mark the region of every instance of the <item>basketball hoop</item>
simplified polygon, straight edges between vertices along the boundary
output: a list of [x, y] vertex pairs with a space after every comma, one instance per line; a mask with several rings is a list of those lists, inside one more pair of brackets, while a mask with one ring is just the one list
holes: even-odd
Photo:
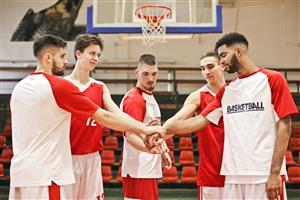
[[135, 15], [140, 19], [140, 23], [142, 28], [143, 40], [143, 44], [146, 46], [151, 46], [155, 44], [156, 43], [166, 43], [166, 39], [164, 37], [166, 33], [166, 27], [165, 23], [167, 18], [168, 18], [172, 15], [172, 11], [170, 7], [159, 5], [144, 5], [146, 6], [137, 7], [135, 11]]

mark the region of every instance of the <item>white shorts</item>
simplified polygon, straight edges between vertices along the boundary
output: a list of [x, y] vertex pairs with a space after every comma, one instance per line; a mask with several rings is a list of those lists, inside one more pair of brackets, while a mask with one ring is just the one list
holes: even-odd
[[224, 188], [222, 187], [210, 187], [198, 186], [198, 200], [208, 200], [219, 199], [223, 199], [223, 194]]
[[31, 199], [36, 199], [45, 200], [54, 199], [58, 200], [63, 198], [60, 197], [64, 195], [62, 193], [60, 190], [60, 186], [59, 186], [52, 182], [52, 185], [50, 186], [40, 186], [20, 187], [10, 187], [9, 195], [9, 199], [12, 200]]
[[[249, 199], [253, 199], [268, 200], [267, 194], [266, 191], [266, 183], [252, 184], [239, 184], [225, 183], [224, 190], [224, 197], [223, 199]], [[285, 186], [285, 183], [283, 183], [283, 193], [281, 196], [280, 200], [286, 200], [287, 198]]]
[[101, 166], [101, 158], [99, 152], [94, 152], [96, 153], [92, 153], [84, 155], [72, 155], [73, 167], [74, 174], [75, 178], [75, 183], [71, 185], [61, 186], [61, 190], [62, 190], [64, 195], [63, 198], [68, 199], [104, 199], [104, 194], [102, 177]]

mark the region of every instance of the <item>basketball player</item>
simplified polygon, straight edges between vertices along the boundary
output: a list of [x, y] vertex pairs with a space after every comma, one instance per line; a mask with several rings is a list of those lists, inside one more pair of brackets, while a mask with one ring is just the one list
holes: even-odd
[[86, 120], [90, 117], [105, 126], [119, 130], [138, 132], [148, 135], [157, 132], [163, 133], [164, 129], [154, 126], [148, 127], [143, 124], [129, 117], [125, 117], [117, 113], [111, 113], [100, 108], [82, 94], [79, 91], [72, 83], [51, 74], [62, 74], [67, 63], [65, 48], [67, 43], [59, 37], [49, 35], [45, 35], [34, 42], [33, 49], [38, 65], [36, 71], [25, 78], [16, 85], [12, 93], [11, 99], [12, 125], [12, 135], [14, 155], [11, 162], [10, 176], [11, 178], [9, 199], [60, 199], [60, 185], [65, 185], [75, 183], [72, 166], [69, 137], [70, 123], [71, 113], [84, 120]]
[[[101, 159], [99, 152], [103, 148], [102, 137], [102, 126], [90, 118], [86, 121], [84, 121], [72, 114], [71, 121], [70, 138], [73, 166], [76, 183], [63, 187], [63, 189], [67, 199], [104, 199], [104, 194], [101, 170]], [[70, 75], [65, 77], [66, 79], [70, 81], [78, 87], [80, 91], [96, 104], [100, 107], [108, 111], [129, 117], [124, 113], [119, 108], [111, 98], [109, 90], [105, 84], [90, 77], [91, 73], [99, 62], [104, 47], [103, 40], [98, 36], [87, 34], [82, 34], [77, 37], [74, 52], [76, 63], [74, 70]]]
[[291, 116], [298, 113], [296, 106], [289, 91], [287, 82], [281, 73], [257, 67], [251, 60], [248, 54], [248, 41], [242, 34], [236, 33], [225, 34], [217, 43], [215, 48], [221, 59], [221, 63], [229, 73], [233, 73], [237, 72], [238, 77], [220, 89], [214, 101], [203, 110], [199, 116], [184, 120], [178, 120], [174, 126], [167, 127], [169, 132], [191, 132], [203, 128], [210, 121], [216, 125], [223, 115], [224, 121], [224, 129], [225, 133], [223, 157], [221, 170], [221, 174], [225, 176], [224, 199], [286, 199], [286, 194], [284, 181], [286, 173], [284, 156], [287, 148], [291, 132]]
[[[124, 197], [126, 199], [147, 199], [156, 200], [159, 198], [158, 191], [158, 178], [162, 178], [162, 158], [167, 161], [167, 167], [171, 168], [171, 160], [168, 155], [165, 142], [162, 143], [162, 148], [161, 155], [155, 154], [151, 154], [151, 150], [144, 145], [143, 141], [144, 137], [143, 138], [129, 131], [124, 133], [123, 159], [122, 166], [123, 187]], [[159, 107], [152, 93], [156, 85], [158, 70], [157, 62], [155, 56], [148, 54], [140, 55], [138, 66], [135, 72], [138, 80], [136, 87], [127, 92], [122, 101], [120, 106], [124, 112], [128, 114], [137, 120], [146, 124], [160, 123], [161, 115]]]
[[[198, 136], [199, 162], [198, 167], [198, 178], [197, 182], [198, 188], [198, 199], [222, 199], [223, 195], [224, 180], [224, 176], [220, 175], [220, 172], [222, 160], [224, 137], [224, 133], [223, 120], [221, 120], [218, 125], [209, 124], [202, 130], [197, 132]], [[173, 117], [166, 121], [165, 125], [170, 125], [177, 122], [178, 119], [186, 119], [193, 116], [196, 113], [200, 114], [200, 113], [214, 98], [219, 90], [225, 83], [224, 74], [223, 75], [224, 68], [219, 63], [219, 58], [217, 52], [208, 52], [200, 58], [200, 67], [202, 75], [207, 82], [207, 84], [188, 96], [181, 110]]]

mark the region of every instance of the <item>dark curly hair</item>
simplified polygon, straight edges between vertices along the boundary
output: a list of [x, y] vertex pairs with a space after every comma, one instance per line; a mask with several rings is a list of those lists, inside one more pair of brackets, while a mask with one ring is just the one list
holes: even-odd
[[228, 47], [229, 47], [235, 44], [240, 44], [238, 43], [244, 44], [248, 49], [248, 42], [245, 36], [239, 33], [235, 32], [234, 33], [230, 33], [226, 34], [220, 39], [216, 42], [215, 47], [215, 51], [217, 51], [217, 50], [220, 46], [225, 45]]

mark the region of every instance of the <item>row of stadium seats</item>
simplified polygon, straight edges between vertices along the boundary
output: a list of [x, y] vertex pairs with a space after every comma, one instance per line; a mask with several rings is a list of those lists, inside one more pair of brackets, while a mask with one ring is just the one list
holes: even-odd
[[[194, 166], [184, 166], [182, 169], [180, 182], [181, 181], [183, 183], [196, 183], [197, 179], [197, 174], [196, 167]], [[119, 168], [117, 177], [115, 178], [114, 179], [113, 174], [111, 166], [105, 165], [104, 164], [101, 168], [102, 172], [103, 180], [104, 183], [108, 183], [114, 181], [119, 182], [119, 184], [122, 180], [121, 175], [121, 167]], [[177, 169], [174, 165], [171, 169], [167, 170], [168, 169], [163, 169], [163, 176], [161, 180], [164, 183], [177, 183], [179, 182], [179, 178], [178, 174]]]
[[[110, 136], [106, 136], [104, 140], [104, 149], [115, 150], [116, 150], [119, 148], [119, 144], [118, 139], [116, 136], [108, 135]], [[181, 150], [194, 150], [195, 147], [194, 146], [192, 142], [192, 138], [190, 137], [181, 137], [179, 138], [179, 142], [178, 149]], [[173, 138], [169, 138], [171, 139], [166, 140], [166, 143], [169, 149], [174, 151], [175, 150], [175, 146]]]
[[[196, 167], [194, 166], [184, 166], [182, 169], [181, 173], [178, 173], [177, 169], [174, 165], [171, 169], [163, 169], [163, 176], [161, 180], [161, 182], [166, 183], [176, 183], [180, 182], [183, 183], [196, 183], [197, 179], [197, 174]], [[104, 183], [107, 183], [115, 181], [116, 182], [120, 182], [122, 181], [121, 174], [121, 167], [119, 168], [117, 177], [114, 178], [113, 175], [111, 166], [109, 166], [105, 165], [101, 167], [103, 178]], [[295, 166], [293, 167], [289, 167], [288, 170], [288, 182], [293, 183], [300, 183], [300, 167]], [[181, 174], [181, 179], [179, 180], [180, 175], [178, 174]]]
[[[182, 166], [191, 165], [196, 165], [196, 163], [193, 151], [182, 150], [180, 152], [178, 164]], [[115, 152], [112, 150], [102, 150], [101, 155], [102, 164], [107, 165], [114, 165], [117, 163], [116, 160]], [[171, 158], [173, 164], [177, 164], [174, 154], [174, 151], [170, 151], [169, 154]], [[119, 160], [118, 163], [119, 165], [122, 161], [122, 155], [121, 155]]]

